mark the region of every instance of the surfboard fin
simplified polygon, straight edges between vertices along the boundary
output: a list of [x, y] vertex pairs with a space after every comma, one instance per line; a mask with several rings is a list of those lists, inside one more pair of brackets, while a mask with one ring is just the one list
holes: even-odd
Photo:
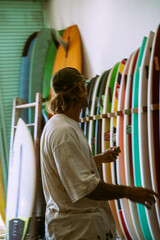
[[69, 45], [70, 39], [70, 38], [69, 36], [67, 41], [64, 41], [60, 35], [60, 33], [56, 30], [55, 29], [56, 36], [59, 42], [63, 48], [66, 53], [66, 57], [67, 57]]
[[51, 32], [51, 36], [54, 44], [55, 44], [56, 48], [58, 48], [59, 44], [59, 43], [55, 38], [53, 32], [52, 34], [52, 30], [49, 32]]

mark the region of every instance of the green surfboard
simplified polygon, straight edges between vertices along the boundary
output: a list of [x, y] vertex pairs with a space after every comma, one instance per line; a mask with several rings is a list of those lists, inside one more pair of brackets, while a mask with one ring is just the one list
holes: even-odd
[[[50, 40], [49, 46], [48, 48], [46, 57], [45, 62], [44, 73], [43, 77], [42, 94], [43, 102], [42, 109], [42, 113], [45, 120], [46, 121], [48, 120], [48, 116], [47, 112], [45, 108], [45, 102], [49, 100], [50, 85], [50, 81], [52, 76], [53, 67], [55, 58], [56, 56], [57, 48], [59, 44], [57, 38], [56, 40], [56, 35], [53, 29], [52, 34], [53, 37]], [[62, 37], [64, 30], [60, 30], [59, 32]], [[58, 42], [55, 42], [56, 41]]]
[[[43, 80], [45, 64], [48, 49], [52, 38], [51, 33], [51, 29], [44, 28], [38, 33], [34, 47], [32, 51], [31, 60], [30, 76], [29, 85], [29, 101], [30, 103], [35, 102], [36, 92], [42, 93]], [[32, 108], [30, 109], [29, 110], [29, 123], [33, 123], [34, 121], [34, 109]]]

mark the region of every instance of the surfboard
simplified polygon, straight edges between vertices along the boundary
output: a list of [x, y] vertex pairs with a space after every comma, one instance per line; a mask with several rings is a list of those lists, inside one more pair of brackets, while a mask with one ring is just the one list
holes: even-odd
[[[43, 80], [45, 63], [46, 58], [49, 45], [49, 44], [51, 40], [51, 30], [46, 28], [42, 28], [37, 35], [34, 47], [32, 53], [31, 57], [30, 74], [29, 79], [30, 77], [29, 84], [29, 96], [28, 98], [30, 103], [35, 101], [37, 91], [38, 93], [42, 93]], [[34, 121], [34, 110], [35, 109], [31, 108], [29, 110], [29, 123], [33, 123]]]
[[[102, 114], [103, 112], [103, 103], [102, 98], [104, 97], [104, 93], [107, 80], [108, 79], [109, 71], [105, 71], [102, 75], [101, 78], [102, 78], [101, 82], [100, 87], [97, 98], [97, 104], [96, 115]], [[95, 154], [99, 154], [101, 151], [101, 130], [102, 120], [100, 119], [95, 121]]]
[[[103, 81], [104, 79], [104, 75], [103, 73], [100, 77], [99, 83], [97, 88], [96, 90], [96, 94], [93, 99], [94, 103], [95, 101], [93, 113], [92, 115], [97, 115], [97, 113], [99, 109], [99, 94], [101, 90]], [[94, 120], [93, 123], [92, 141], [94, 144], [92, 146], [92, 152], [93, 156], [97, 154], [96, 147], [98, 139], [98, 135], [95, 134], [98, 134], [98, 131], [96, 131], [96, 120]]]
[[[84, 118], [86, 114], [86, 109], [82, 109], [80, 114], [80, 118]], [[80, 126], [83, 132], [84, 132], [84, 123], [81, 123]]]
[[[117, 110], [118, 98], [119, 94], [118, 93], [119, 88], [120, 90], [121, 80], [125, 66], [125, 60], [122, 60], [122, 61], [119, 65], [114, 81], [114, 86], [112, 92], [112, 97], [111, 112], [113, 112]], [[117, 211], [117, 215], [120, 223], [121, 228], [123, 232], [123, 233], [127, 239], [131, 239], [131, 234], [130, 234], [128, 226], [122, 208], [120, 200], [116, 200], [118, 201], [113, 201], [115, 202], [115, 206]], [[116, 117], [112, 117], [110, 121], [110, 147], [115, 146], [116, 144]], [[111, 179], [113, 184], [117, 184], [117, 175], [116, 170], [117, 160], [115, 163], [111, 163]]]
[[17, 127], [15, 135], [12, 153], [11, 158], [9, 163], [8, 190], [7, 197], [6, 220], [6, 224], [7, 230], [6, 234], [8, 239], [24, 239], [30, 219], [32, 215], [33, 205], [34, 205], [36, 180], [36, 170], [35, 151], [33, 141], [30, 132], [26, 126], [23, 120], [20, 118], [18, 121]]
[[[87, 107], [88, 108], [87, 106], [85, 109], [81, 109], [81, 110], [79, 118], [81, 119], [84, 118], [87, 114], [87, 109], [88, 111]], [[82, 122], [80, 120], [80, 128], [81, 128], [83, 132], [85, 132], [84, 127], [85, 123], [87, 124], [87, 122]], [[88, 85], [86, 82], [85, 85], [87, 89], [87, 95], [88, 97], [88, 92], [90, 84], [88, 81]], [[83, 134], [87, 135], [85, 133]]]
[[[85, 85], [87, 89], [87, 90], [88, 102], [89, 100], [89, 96], [90, 88], [92, 84], [93, 80], [92, 82], [93, 78], [89, 79], [86, 79]], [[80, 119], [83, 118], [87, 117], [88, 113], [88, 107], [86, 107], [86, 108], [81, 110], [80, 115]], [[87, 122], [86, 121], [84, 122], [80, 122], [80, 126], [86, 137], [87, 126]]]
[[[159, 102], [159, 71], [157, 68], [160, 62], [160, 51], [159, 47], [160, 35], [160, 25], [159, 25], [156, 32], [153, 42], [152, 49], [152, 51], [150, 59], [149, 71], [148, 86], [148, 115], [147, 113], [148, 119], [148, 134], [149, 154], [149, 158], [151, 173], [152, 186], [153, 190], [159, 193], [160, 193], [160, 183], [159, 178], [160, 166], [159, 155], [160, 157], [159, 140], [159, 135], [158, 137], [160, 127], [158, 117], [159, 119], [159, 114], [158, 110], [152, 110], [152, 105], [154, 104], [158, 104]], [[157, 216], [157, 217], [160, 224], [160, 204], [158, 201], [156, 204]]]
[[[84, 118], [85, 116], [85, 118], [89, 116], [90, 114], [90, 110], [88, 109], [90, 109], [89, 105], [90, 107], [91, 95], [93, 89], [94, 83], [96, 79], [96, 77], [94, 77], [92, 78], [87, 80], [86, 83], [88, 99], [88, 107], [86, 107], [85, 114]], [[84, 133], [87, 138], [88, 132], [88, 127], [89, 123], [87, 122], [88, 121], [84, 122]]]
[[[124, 131], [124, 116], [123, 114], [117, 117], [117, 130], [116, 141], [116, 145], [120, 146], [121, 152], [119, 155], [119, 157], [117, 160], [117, 182], [115, 182], [122, 185], [126, 185], [125, 173], [124, 158], [124, 147], [123, 143]], [[121, 210], [123, 215], [124, 221], [130, 236], [133, 239], [138, 239], [138, 236], [136, 231], [134, 227], [133, 221], [130, 209], [128, 200], [126, 199], [120, 199]], [[123, 111], [124, 107], [126, 93], [126, 89], [127, 83], [129, 76], [128, 77], [130, 65], [134, 54], [132, 53], [129, 58], [125, 66], [122, 77], [121, 81], [119, 97], [118, 102], [117, 110], [119, 111]], [[114, 172], [115, 171], [114, 167], [112, 171], [114, 175]], [[116, 126], [116, 122], [114, 125]], [[128, 239], [127, 234], [126, 237]], [[127, 169], [128, 171], [130, 170], [128, 169]]]
[[0, 217], [0, 239], [5, 239], [5, 226], [2, 221], [1, 216]]
[[[91, 110], [93, 99], [93, 97], [94, 87], [99, 76], [97, 75], [92, 79], [90, 88], [88, 96], [88, 104], [87, 113], [87, 117], [90, 116], [91, 116]], [[90, 121], [87, 123], [86, 136], [88, 140], [89, 143], [89, 138], [90, 124], [91, 121]]]
[[[150, 32], [146, 45], [146, 48], [143, 56], [142, 63], [140, 69], [139, 82], [138, 111], [139, 109], [138, 116], [138, 125], [139, 141], [140, 163], [140, 167], [142, 179], [142, 186], [151, 189], [152, 187], [150, 170], [149, 163], [148, 141], [148, 136], [147, 115], [147, 111], [144, 111], [144, 107], [147, 107], [147, 102], [148, 80], [148, 71], [149, 65], [152, 46], [153, 41], [154, 37], [154, 33]], [[153, 239], [156, 239], [158, 235], [159, 237], [160, 235], [160, 230], [155, 207], [154, 205], [151, 210], [146, 210], [147, 217], [148, 221], [151, 231]]]
[[[116, 76], [114, 85], [113, 94], [112, 102], [111, 107], [111, 112], [113, 112], [117, 111], [118, 106], [119, 94], [120, 87], [123, 73], [125, 67], [126, 59], [123, 59], [119, 65]], [[116, 134], [117, 128], [116, 130], [117, 124], [117, 117], [115, 116], [110, 119], [110, 147], [115, 146], [117, 145], [116, 140]], [[115, 184], [117, 184], [117, 179], [116, 166], [116, 162], [112, 163], [111, 164], [111, 168], [112, 182]]]
[[[7, 142], [7, 137], [6, 132], [4, 126], [5, 125], [4, 122], [5, 120], [2, 116], [0, 123], [0, 149], [1, 159], [1, 163], [3, 171], [3, 180], [5, 192], [5, 196], [7, 195], [8, 175], [8, 159]], [[1, 88], [0, 89], [0, 115], [3, 116], [4, 116], [2, 97]]]
[[[126, 59], [123, 59], [120, 64], [118, 69], [114, 86], [113, 94], [113, 98], [112, 103], [111, 112], [113, 112], [117, 111], [118, 108], [119, 94], [121, 84], [122, 76], [124, 79], [124, 75], [123, 73], [125, 68], [125, 72], [125, 74], [128, 64], [129, 66], [129, 61], [126, 62], [128, 63], [126, 67], [125, 67], [126, 61]], [[125, 213], [123, 209], [123, 205], [120, 200], [120, 202], [116, 202], [116, 205], [119, 216], [119, 219], [121, 223], [121, 227], [123, 228], [124, 234], [128, 239], [129, 237], [133, 235], [128, 226], [129, 224], [130, 223], [126, 220], [131, 220], [129, 219], [127, 219]], [[117, 117], [112, 117], [110, 121], [110, 144], [111, 148], [112, 146], [121, 145], [118, 143], [117, 145], [116, 140], [116, 136], [118, 136], [117, 127]], [[116, 167], [119, 160], [117, 158], [117, 161], [113, 163], [111, 163], [111, 169], [112, 183], [116, 184], [118, 183]], [[121, 152], [123, 152], [122, 146], [120, 146], [121, 148]], [[129, 218], [129, 214], [131, 213], [128, 213], [127, 216]]]
[[[95, 154], [95, 139], [94, 124], [94, 120], [91, 120], [89, 126], [89, 144], [93, 157]], [[93, 91], [92, 99], [91, 110], [90, 112], [91, 116], [95, 115], [96, 102], [96, 98], [97, 94], [101, 79], [101, 76], [99, 76], [96, 80]]]
[[[86, 79], [85, 85], [87, 89], [88, 103], [89, 103], [91, 91], [91, 88], [93, 84], [93, 80], [96, 78], [89, 78], [91, 79]], [[81, 123], [83, 122], [80, 122], [80, 126], [86, 137], [87, 135], [88, 123], [86, 120], [85, 122]], [[81, 110], [80, 114], [80, 118], [87, 118], [85, 117], [89, 116], [89, 109], [87, 106], [86, 108]]]
[[[101, 123], [101, 119], [100, 119], [93, 121], [93, 133], [94, 145], [92, 147], [92, 151], [93, 155], [97, 155], [101, 151], [100, 146], [101, 148], [101, 126], [100, 128]], [[99, 115], [100, 113], [100, 104], [102, 99], [101, 98], [104, 93], [101, 92], [105, 90], [105, 88], [106, 84], [105, 84], [107, 80], [106, 75], [106, 71], [101, 75], [100, 80], [100, 82], [98, 87], [95, 102], [95, 106], [94, 115]], [[98, 169], [100, 176], [100, 178], [103, 179], [102, 166], [101, 164], [99, 167], [98, 165]]]
[[6, 200], [4, 188], [3, 178], [2, 173], [3, 175], [1, 160], [1, 155], [0, 158], [0, 214], [4, 224], [5, 224], [5, 216]]
[[[104, 100], [103, 114], [110, 113], [111, 111], [111, 105], [112, 101], [111, 90], [110, 82], [113, 77], [115, 78], [117, 71], [118, 67], [120, 63], [116, 63], [110, 71], [106, 85], [105, 89]], [[103, 152], [110, 147], [110, 119], [108, 118], [104, 119], [102, 119], [102, 141], [101, 139], [102, 145], [102, 152]], [[121, 228], [117, 214], [117, 213], [114, 201], [109, 201], [110, 207], [116, 223], [116, 230], [119, 237], [123, 239], [124, 237], [124, 235]], [[103, 177], [104, 181], [108, 183], [112, 183], [111, 174], [111, 170], [110, 163], [103, 163], [102, 165]], [[112, 90], [113, 88], [113, 83], [112, 85]]]
[[[126, 185], [130, 186], [134, 186], [133, 170], [132, 153], [131, 124], [132, 124], [131, 119], [131, 114], [126, 113], [131, 109], [132, 105], [132, 90], [133, 78], [136, 64], [139, 52], [139, 48], [138, 50], [134, 52], [130, 62], [127, 77], [126, 90], [124, 104], [124, 108], [126, 112], [124, 115], [124, 136], [122, 141], [124, 141], [124, 161], [123, 158], [121, 159], [124, 165], [125, 172], [124, 176], [125, 178], [123, 179]], [[123, 203], [123, 208], [126, 213], [125, 206], [127, 201], [129, 205], [131, 218], [133, 223], [133, 226], [139, 239], [145, 239], [142, 230], [139, 218], [138, 211], [136, 203], [126, 200], [124, 200]]]
[[[75, 68], [80, 72], [82, 72], [82, 61], [81, 46], [81, 42], [79, 30], [77, 25], [73, 25], [71, 26], [66, 28], [62, 36], [63, 41], [67, 42], [68, 40], [68, 46], [67, 50], [64, 50], [64, 48], [63, 43], [59, 45], [57, 51], [53, 68], [52, 75], [57, 71], [62, 68], [67, 67], [71, 67]], [[49, 96], [50, 100], [54, 95], [52, 88], [50, 88], [50, 98]]]
[[[111, 112], [113, 112], [117, 111], [118, 105], [119, 92], [120, 88], [121, 82], [122, 77], [125, 66], [126, 61], [127, 60], [123, 59], [120, 64], [118, 68], [117, 74], [116, 75], [114, 87], [113, 91], [113, 95], [111, 107]], [[110, 122], [110, 147], [118, 145], [116, 143], [116, 134], [117, 128], [116, 130], [117, 121], [117, 117], [115, 116], [116, 117], [111, 117]], [[112, 182], [115, 184], [117, 184], [117, 179], [116, 166], [116, 162], [112, 163], [111, 164], [111, 168]]]
[[[84, 116], [86, 119], [87, 115], [89, 115], [88, 109], [89, 103], [89, 95], [91, 87], [93, 80], [94, 79], [88, 79], [88, 82], [86, 82], [87, 93], [88, 99], [88, 105], [85, 110], [85, 116]], [[87, 128], [88, 122], [86, 122], [88, 121], [84, 122], [84, 133], [87, 138]]]
[[[133, 170], [134, 176], [135, 186], [142, 186], [142, 182], [140, 168], [139, 149], [139, 145], [138, 126], [138, 113], [132, 113], [132, 144]], [[139, 83], [139, 67], [141, 66], [142, 60], [146, 45], [147, 39], [147, 37], [144, 37], [142, 43], [138, 57], [136, 66], [135, 71], [133, 82], [133, 87], [132, 104], [132, 108], [138, 108], [138, 103]], [[140, 204], [137, 204], [138, 208], [138, 211], [140, 219], [141, 225], [145, 239], [151, 239], [152, 237], [150, 228], [148, 223], [145, 209], [144, 205]]]
[[[82, 109], [79, 116], [80, 120], [82, 118], [82, 114], [83, 110]], [[83, 129], [82, 124], [84, 123], [80, 122], [80, 127], [82, 130], [83, 132]]]
[[[46, 122], [48, 120], [48, 116], [47, 112], [45, 108], [45, 102], [49, 100], [50, 84], [50, 79], [51, 81], [53, 67], [56, 55], [57, 49], [59, 45], [59, 43], [56, 37], [56, 34], [54, 30], [55, 29], [51, 30], [51, 37], [45, 61], [44, 73], [43, 77], [42, 94], [43, 101], [42, 110], [43, 118], [44, 116]], [[62, 31], [58, 31], [61, 37], [64, 31], [65, 30], [60, 30]]]
[[[30, 66], [30, 62], [32, 50], [35, 43], [36, 38], [37, 34], [37, 32], [35, 32], [31, 35], [30, 35], [25, 44], [22, 55], [21, 67], [20, 78], [20, 84], [19, 95], [22, 100], [27, 103], [28, 103], [29, 91], [29, 80]], [[28, 109], [22, 109], [22, 115], [21, 115], [23, 120], [27, 123], [28, 123]]]

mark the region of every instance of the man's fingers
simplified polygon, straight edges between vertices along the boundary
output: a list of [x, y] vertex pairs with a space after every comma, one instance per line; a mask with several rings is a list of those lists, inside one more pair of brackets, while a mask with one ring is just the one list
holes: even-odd
[[152, 206], [153, 205], [146, 202], [144, 204], [147, 208], [148, 209], [150, 210]]
[[149, 190], [150, 197], [151, 196], [153, 196], [154, 198], [154, 196], [159, 199], [160, 199], [160, 195], [154, 191], [153, 190]]
[[151, 209], [152, 205], [156, 203], [156, 201], [155, 197], [159, 198], [160, 200], [160, 195], [155, 192], [152, 190], [147, 189], [147, 195], [148, 195], [145, 202], [144, 203], [145, 206], [149, 209]]
[[117, 146], [116, 149], [117, 153], [120, 153], [121, 151], [121, 150], [119, 146]]
[[153, 192], [154, 196], [158, 198], [160, 201], [160, 195], [155, 192]]
[[113, 153], [110, 153], [109, 157], [113, 159], [114, 160], [118, 159], [117, 158], [117, 154]]
[[115, 152], [120, 153], [121, 151], [119, 146], [113, 146], [115, 147], [110, 147], [110, 150]]
[[152, 205], [153, 204], [156, 202], [154, 198], [150, 199], [148, 199], [147, 202]]

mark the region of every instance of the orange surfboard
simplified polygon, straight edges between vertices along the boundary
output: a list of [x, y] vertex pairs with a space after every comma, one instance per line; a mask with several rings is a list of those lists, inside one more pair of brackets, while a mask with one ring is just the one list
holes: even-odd
[[[52, 75], [57, 71], [62, 68], [67, 67], [71, 67], [75, 68], [80, 72], [82, 72], [82, 63], [81, 46], [81, 42], [79, 30], [77, 25], [72, 25], [74, 26], [67, 27], [62, 36], [62, 40], [66, 42], [67, 43], [68, 41], [68, 44], [64, 44], [60, 42], [60, 44], [58, 48], [54, 64], [53, 68]], [[50, 88], [50, 100], [54, 95], [52, 88]]]

